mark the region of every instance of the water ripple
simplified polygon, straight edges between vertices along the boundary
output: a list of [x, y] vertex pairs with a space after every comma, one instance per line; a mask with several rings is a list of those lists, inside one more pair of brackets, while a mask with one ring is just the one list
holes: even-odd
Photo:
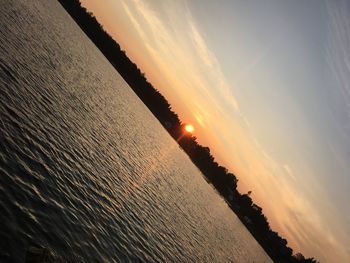
[[0, 220], [0, 262], [24, 262], [27, 249], [34, 244], [44, 246], [52, 252], [57, 262], [252, 262], [269, 262], [269, 259], [189, 160], [101, 54], [57, 3], [53, 0], [45, 1], [3, 0], [0, 9], [0, 48], [1, 52], [0, 65]]

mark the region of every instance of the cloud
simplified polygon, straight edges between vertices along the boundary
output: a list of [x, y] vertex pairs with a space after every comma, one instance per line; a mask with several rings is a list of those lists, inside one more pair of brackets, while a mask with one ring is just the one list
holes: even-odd
[[[328, 198], [325, 191], [317, 184], [310, 186], [308, 190], [302, 189], [300, 184], [301, 180], [294, 175], [289, 165], [280, 165], [276, 162], [271, 165], [275, 166], [273, 176], [269, 181], [269, 186], [274, 192], [275, 200], [280, 203], [271, 207], [272, 213], [272, 217], [277, 219], [277, 226], [295, 249], [297, 251], [302, 251], [308, 256], [313, 256], [318, 255], [319, 260], [327, 262], [335, 261], [340, 262], [345, 262], [349, 256], [346, 251], [346, 246], [350, 239], [340, 234], [342, 230], [342, 226], [338, 221], [339, 215]], [[291, 185], [290, 177], [296, 183]], [[337, 254], [329, 253], [329, 251], [337, 251]], [[273, 168], [268, 170], [273, 172]], [[316, 202], [312, 201], [316, 198]]]
[[143, 40], [144, 38], [145, 40], [145, 34], [140, 24], [135, 17], [128, 6], [123, 2], [122, 1], [122, 5], [126, 13], [132, 24], [135, 28], [137, 32]]
[[[273, 158], [259, 143], [252, 135], [244, 137], [236, 133], [235, 136], [239, 138], [236, 146], [240, 143], [240, 158], [245, 161], [238, 160], [244, 165], [244, 169], [239, 172], [240, 179], [245, 181], [245, 184], [249, 185], [249, 189], [244, 190], [253, 190], [253, 199], [264, 208], [264, 214], [268, 217], [271, 227], [287, 239], [294, 252], [300, 252], [309, 257], [313, 256], [322, 262], [345, 262], [349, 257], [349, 252], [346, 246], [350, 241], [343, 228], [344, 226], [339, 219], [340, 213], [336, 209], [319, 182], [305, 183], [305, 174], [300, 172], [293, 164], [280, 163]], [[337, 253], [329, 253], [330, 250]], [[305, 173], [312, 173], [311, 170]], [[249, 141], [254, 142], [249, 145]]]
[[283, 167], [286, 173], [284, 174], [287, 174], [291, 179], [295, 181], [296, 179], [296, 178], [291, 169], [289, 165], [285, 164]]
[[332, 74], [336, 84], [326, 90], [330, 108], [339, 132], [342, 136], [343, 140], [350, 145], [350, 63], [350, 7], [348, 2], [344, 1], [326, 1], [327, 12], [328, 16], [328, 36], [326, 46], [326, 60], [330, 74]]
[[[169, 1], [165, 3], [167, 8], [158, 13], [147, 1], [136, 0], [123, 4], [127, 14], [136, 30], [144, 42], [146, 47], [159, 71], [165, 74], [164, 79], [170, 80], [168, 84], [173, 85], [177, 85], [176, 89], [184, 100], [186, 96], [191, 96], [196, 100], [203, 105], [209, 102], [221, 115], [227, 115], [227, 108], [231, 108], [231, 111], [239, 111], [238, 103], [227, 81], [221, 71], [220, 66], [215, 56], [208, 47], [205, 40], [197, 27], [187, 6], [186, 3]], [[208, 118], [207, 114], [202, 114], [203, 118]], [[179, 14], [183, 14], [179, 20]]]
[[189, 20], [188, 25], [189, 25], [190, 37], [194, 45], [194, 49], [197, 53], [199, 58], [203, 63], [206, 67], [206, 73], [212, 76], [213, 81], [212, 85], [215, 85], [217, 91], [219, 91], [221, 95], [221, 99], [227, 100], [229, 105], [233, 106], [236, 111], [239, 111], [238, 103], [236, 99], [232, 93], [232, 89], [229, 85], [224, 75], [223, 74], [219, 64], [216, 58], [207, 46], [207, 44], [195, 25], [193, 20]]
[[191, 22], [189, 23], [190, 33], [191, 31], [190, 35], [195, 47], [195, 50], [198, 52], [199, 56], [203, 62], [203, 63], [209, 67], [213, 67], [216, 63], [214, 55], [213, 55], [207, 47], [205, 42], [204, 40], [198, 31], [198, 29], [194, 26], [193, 22]]

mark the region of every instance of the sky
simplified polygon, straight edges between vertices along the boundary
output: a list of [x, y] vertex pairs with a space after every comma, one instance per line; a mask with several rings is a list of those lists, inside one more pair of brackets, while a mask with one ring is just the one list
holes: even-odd
[[216, 159], [236, 175], [239, 180], [239, 189], [243, 194], [251, 189], [253, 200], [263, 208], [272, 228], [288, 240], [288, 244], [296, 251], [324, 262], [350, 262], [350, 145], [350, 2], [345, 0], [287, 0], [235, 0], [229, 1], [187, 0], [82, 0], [83, 5], [91, 11], [145, 74], [147, 79], [166, 97], [183, 122], [193, 124], [199, 143], [209, 146]]

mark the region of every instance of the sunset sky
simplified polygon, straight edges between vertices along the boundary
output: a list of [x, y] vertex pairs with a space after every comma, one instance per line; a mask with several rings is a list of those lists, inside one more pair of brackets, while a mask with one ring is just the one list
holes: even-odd
[[239, 180], [239, 190], [243, 193], [251, 190], [253, 200], [262, 207], [273, 229], [287, 239], [294, 252], [301, 252], [325, 262], [350, 262], [350, 29], [350, 1], [312, 0], [307, 1], [251, 0], [247, 1], [173, 0], [82, 0], [83, 4], [92, 12], [145, 74], [147, 78], [168, 100], [183, 122], [193, 124], [199, 143], [209, 146], [218, 161], [234, 172]]

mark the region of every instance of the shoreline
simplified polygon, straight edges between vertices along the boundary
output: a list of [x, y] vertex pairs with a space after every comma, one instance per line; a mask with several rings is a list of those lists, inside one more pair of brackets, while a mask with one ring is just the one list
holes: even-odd
[[293, 255], [293, 250], [287, 244], [287, 240], [283, 238], [276, 232], [272, 230], [266, 217], [263, 213], [262, 208], [255, 204], [251, 198], [250, 193], [244, 194], [239, 193], [237, 189], [237, 184], [238, 180], [235, 175], [216, 162], [214, 157], [211, 153], [209, 147], [203, 146], [198, 143], [195, 137], [190, 134], [184, 134], [184, 129], [185, 125], [176, 113], [172, 111], [171, 106], [164, 96], [148, 81], [140, 69], [128, 57], [117, 42], [104, 30], [92, 13], [83, 7], [78, 0], [57, 0], [61, 5], [119, 73], [131, 88], [190, 158], [193, 163], [201, 172], [207, 182], [213, 185], [215, 189], [222, 197], [242, 223], [273, 261], [278, 262], [318, 262], [312, 258], [306, 259], [302, 254], [298, 253]]

